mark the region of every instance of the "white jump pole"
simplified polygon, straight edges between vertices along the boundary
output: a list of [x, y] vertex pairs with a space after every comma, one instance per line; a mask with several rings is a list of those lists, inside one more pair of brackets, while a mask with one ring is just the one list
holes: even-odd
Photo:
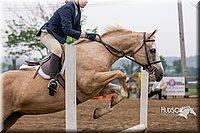
[[77, 119], [76, 102], [76, 49], [74, 45], [67, 45], [65, 49], [65, 58], [66, 62], [65, 75], [65, 101], [66, 117], [65, 115], [66, 121], [66, 132], [76, 132], [77, 130]]
[[148, 107], [148, 91], [149, 79], [149, 75], [145, 70], [144, 71], [142, 67], [141, 70], [141, 88], [140, 103], [140, 124], [137, 125], [122, 131], [123, 132], [139, 132], [147, 130], [147, 123]]

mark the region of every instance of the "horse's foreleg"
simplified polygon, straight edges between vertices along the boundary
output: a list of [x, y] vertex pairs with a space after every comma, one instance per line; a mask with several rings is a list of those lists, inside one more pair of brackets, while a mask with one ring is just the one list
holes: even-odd
[[109, 83], [102, 91], [104, 91], [100, 93], [106, 94], [110, 93], [111, 95], [111, 92], [115, 92], [115, 95], [111, 97], [111, 102], [107, 105], [101, 108], [100, 107], [95, 109], [93, 116], [94, 119], [96, 119], [106, 114], [111, 112], [113, 109], [113, 107], [125, 98], [126, 98], [128, 94], [126, 93], [122, 87], [122, 86]]
[[[112, 89], [114, 90], [118, 90], [118, 93], [111, 98], [111, 102], [107, 107], [103, 108], [96, 108], [94, 113], [93, 116], [95, 119], [102, 116], [107, 113], [111, 112], [112, 111], [112, 107], [113, 107], [117, 104], [122, 100], [125, 98], [129, 97], [128, 96], [126, 84], [126, 75], [122, 72], [118, 70], [115, 71], [100, 73], [103, 74], [101, 78], [100, 76], [99, 79], [106, 79], [103, 81], [101, 81], [101, 83], [105, 83], [107, 84], [111, 81], [115, 79], [119, 79], [119, 80], [121, 84], [121, 86], [113, 86], [115, 85], [109, 84], [106, 88], [114, 88], [116, 89]], [[117, 89], [116, 88], [117, 87]]]
[[[121, 86], [118, 86], [119, 93], [115, 93], [117, 94], [113, 96], [111, 98], [111, 108], [115, 106], [117, 104], [122, 100], [123, 100], [123, 99], [128, 97], [128, 90], [126, 84], [126, 76], [124, 76], [120, 78], [119, 79]], [[125, 75], [124, 72], [123, 74]], [[115, 87], [114, 85], [113, 88]]]
[[23, 116], [23, 114], [19, 112], [14, 112], [11, 114], [4, 120], [3, 125], [3, 130], [0, 132], [6, 132], [11, 126], [15, 124], [18, 119], [22, 116]]
[[[119, 93], [115, 93], [118, 95], [113, 96], [111, 100], [111, 107], [115, 106], [117, 104], [122, 100], [123, 100], [123, 99], [128, 97], [128, 92], [126, 84], [126, 76], [123, 72], [119, 70], [114, 70], [116, 71], [104, 72], [100, 72], [95, 75], [95, 76], [99, 77], [95, 80], [99, 82], [97, 83], [104, 83], [102, 84], [106, 85], [111, 81], [115, 79], [118, 79], [120, 82], [121, 86], [119, 88], [118, 86]], [[115, 86], [111, 84], [108, 84], [111, 86], [108, 88], [115, 88]]]

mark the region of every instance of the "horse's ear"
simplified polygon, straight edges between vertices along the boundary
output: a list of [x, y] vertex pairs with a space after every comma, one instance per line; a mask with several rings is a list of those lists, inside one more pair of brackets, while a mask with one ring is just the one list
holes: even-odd
[[158, 32], [157, 28], [156, 30], [154, 30], [148, 38], [149, 39], [157, 32]]

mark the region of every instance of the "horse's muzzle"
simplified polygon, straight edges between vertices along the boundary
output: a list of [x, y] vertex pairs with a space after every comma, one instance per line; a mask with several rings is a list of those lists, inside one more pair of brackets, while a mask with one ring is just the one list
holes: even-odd
[[161, 69], [156, 69], [154, 74], [155, 74], [156, 81], [158, 82], [162, 80], [163, 76], [163, 70]]
[[[164, 71], [163, 70], [162, 68], [158, 68], [154, 66], [151, 66], [148, 68], [143, 69], [146, 70], [148, 73], [154, 77], [153, 79], [157, 81], [158, 82], [162, 80]], [[155, 76], [153, 76], [153, 75], [154, 75]]]

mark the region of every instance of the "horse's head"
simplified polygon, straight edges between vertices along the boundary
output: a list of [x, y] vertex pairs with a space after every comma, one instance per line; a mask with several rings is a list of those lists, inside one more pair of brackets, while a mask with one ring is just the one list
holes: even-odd
[[138, 46], [136, 47], [131, 55], [136, 61], [139, 64], [149, 73], [151, 77], [155, 78], [156, 81], [161, 81], [162, 77], [163, 79], [163, 74], [164, 72], [162, 64], [160, 60], [160, 59], [156, 45], [155, 38], [154, 34], [155, 34], [157, 30], [153, 31], [155, 32], [149, 33], [142, 33], [142, 36], [140, 32], [140, 37], [142, 41], [141, 40], [139, 44], [138, 42]]
[[162, 77], [163, 79], [163, 74], [164, 70], [159, 57], [155, 42], [155, 38], [154, 34], [155, 34], [157, 30], [153, 31], [155, 32], [149, 33], [133, 32], [129, 30], [126, 30], [122, 28], [110, 27], [108, 31], [103, 35], [102, 34], [102, 38], [112, 46], [114, 46], [112, 48], [106, 44], [104, 43], [103, 43], [109, 52], [119, 58], [124, 57], [125, 57], [137, 63], [143, 67], [148, 73], [149, 71], [150, 76], [155, 78], [156, 81], [161, 81]]

